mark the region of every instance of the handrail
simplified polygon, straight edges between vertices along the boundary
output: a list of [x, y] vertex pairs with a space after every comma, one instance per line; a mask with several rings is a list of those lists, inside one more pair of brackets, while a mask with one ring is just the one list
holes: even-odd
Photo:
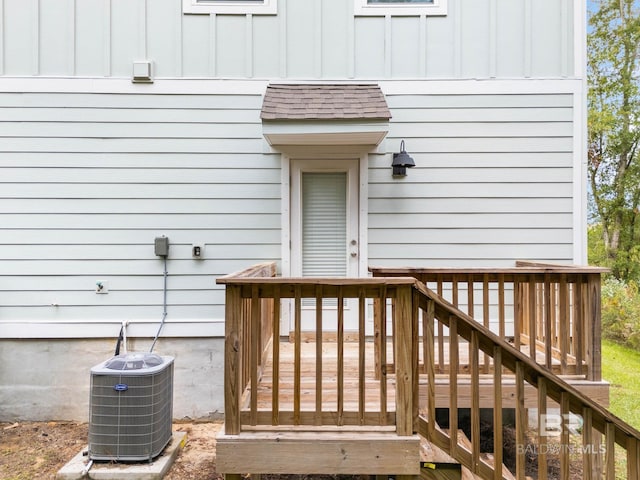
[[[373, 267], [369, 269], [375, 277], [412, 276], [420, 281], [504, 339], [512, 342], [515, 347], [528, 354], [531, 359], [558, 373], [566, 375], [584, 375], [587, 380], [600, 381], [601, 375], [600, 346], [601, 342], [600, 295], [601, 276], [608, 269], [597, 267], [548, 264], [518, 261], [512, 268], [405, 268]], [[445, 333], [440, 325], [437, 333], [438, 347], [438, 371], [443, 374], [447, 365], [443, 355]]]
[[[472, 387], [471, 413], [472, 425], [471, 452], [465, 450], [458, 441], [457, 422], [457, 398], [455, 387], [457, 380], [457, 368], [451, 368], [450, 423], [448, 433], [439, 428], [435, 421], [435, 393], [433, 389], [436, 377], [435, 363], [433, 357], [427, 360], [427, 414], [420, 417], [420, 433], [473, 471], [488, 479], [502, 478], [502, 473], [481, 461], [479, 450], [479, 380], [480, 376], [479, 357], [481, 351], [491, 358], [494, 366], [494, 425], [502, 425], [502, 383], [503, 369], [516, 375], [516, 442], [522, 447], [526, 445], [526, 433], [530, 427], [526, 414], [524, 402], [524, 387], [527, 383], [538, 391], [538, 422], [536, 426], [539, 478], [546, 478], [547, 464], [549, 449], [546, 440], [544, 417], [551, 402], [559, 405], [561, 415], [575, 414], [583, 417], [581, 448], [570, 449], [570, 425], [562, 424], [561, 442], [559, 446], [560, 478], [569, 478], [569, 465], [572, 454], [582, 453], [582, 479], [600, 478], [597, 459], [604, 449], [606, 459], [604, 470], [607, 478], [615, 479], [615, 443], [627, 451], [627, 478], [637, 478], [640, 471], [640, 432], [633, 428], [551, 372], [533, 360], [420, 283], [414, 287], [425, 325], [426, 341], [433, 349], [434, 341], [434, 321], [440, 322], [450, 329], [449, 346], [452, 351], [457, 351], [460, 337], [469, 343]], [[525, 479], [526, 449], [521, 447], [516, 456], [516, 478]], [[496, 464], [502, 463], [502, 431], [495, 427], [494, 448]], [[604, 434], [604, 443], [600, 442]]]

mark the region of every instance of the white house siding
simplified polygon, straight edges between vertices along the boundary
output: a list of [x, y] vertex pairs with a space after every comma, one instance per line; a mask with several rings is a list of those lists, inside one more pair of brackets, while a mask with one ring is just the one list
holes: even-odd
[[[222, 408], [222, 344], [219, 338], [224, 331], [224, 292], [214, 278], [259, 262], [280, 258], [280, 156], [264, 152], [259, 115], [260, 95], [148, 95], [29, 93], [0, 96], [0, 337], [8, 339], [0, 344], [0, 418], [85, 418], [89, 367], [113, 353], [121, 322], [130, 320], [129, 335], [140, 339], [130, 347], [148, 350], [163, 314], [163, 260], [154, 255], [154, 238], [165, 234], [169, 239], [167, 321], [155, 351], [179, 356], [176, 373], [176, 416], [202, 416]], [[204, 244], [204, 259], [192, 259], [191, 244]], [[109, 293], [99, 295], [94, 292], [97, 281], [108, 282]], [[30, 373], [44, 367], [48, 374], [25, 373], [25, 367]], [[24, 401], [31, 393], [37, 393], [37, 401]], [[95, 339], [78, 343], [70, 338]]]
[[[155, 323], [162, 314], [163, 260], [154, 255], [153, 238], [164, 235], [170, 239], [168, 308], [172, 318], [195, 324], [206, 322], [199, 334], [222, 333], [210, 323], [223, 318], [224, 292], [214, 285], [214, 278], [256, 262], [280, 258], [280, 156], [263, 153], [259, 112], [262, 97], [247, 95], [126, 95], [33, 93], [20, 95], [0, 94], [0, 222], [0, 259], [3, 263], [0, 290], [3, 296], [0, 324], [68, 321], [77, 324], [54, 335], [80, 337], [114, 334], [113, 323], [129, 319]], [[204, 244], [204, 260], [192, 259], [191, 244]], [[96, 295], [95, 286], [98, 281], [108, 282], [109, 294]]]
[[182, 14], [182, 0], [1, 0], [0, 5], [6, 19], [0, 41], [0, 74], [11, 76], [33, 76], [131, 77], [133, 60], [153, 60], [156, 78], [200, 77], [328, 79], [347, 78], [370, 79], [395, 78], [521, 78], [570, 77], [576, 75], [574, 48], [574, 24], [583, 14], [583, 0], [448, 0], [448, 15], [431, 17], [390, 15], [354, 16], [353, 2], [349, 0], [279, 0], [277, 15]]
[[[385, 146], [388, 152], [370, 156], [369, 185], [369, 264], [379, 266], [413, 266], [452, 267], [513, 266], [513, 259], [572, 263], [576, 254], [573, 235], [575, 214], [573, 201], [574, 189], [575, 160], [574, 151], [573, 94], [531, 94], [409, 95], [395, 94], [386, 96], [393, 116]], [[390, 152], [398, 151], [401, 139], [417, 164], [401, 182], [392, 178], [389, 171]]]
[[[368, 158], [368, 197], [364, 251], [370, 265], [507, 266], [515, 259], [582, 261], [584, 246], [584, 71], [580, 40], [584, 27], [584, 0], [449, 0], [447, 16], [355, 16], [351, 0], [278, 0], [278, 15], [184, 15], [181, 0], [0, 0], [0, 332], [0, 419], [87, 419], [89, 368], [112, 354], [121, 322], [128, 321], [132, 349], [147, 349], [162, 317], [163, 261], [154, 255], [153, 239], [164, 234], [169, 238], [167, 321], [155, 351], [176, 356], [175, 417], [203, 417], [223, 409], [223, 370], [224, 294], [214, 278], [258, 262], [282, 259], [282, 154], [266, 145], [259, 116], [263, 93], [269, 81], [370, 82], [381, 84], [393, 116], [388, 137]], [[389, 163], [402, 138], [417, 165], [404, 180], [391, 180]], [[154, 84], [131, 84], [133, 61], [147, 59], [153, 61]], [[191, 244], [205, 244], [205, 260], [191, 259]], [[108, 282], [109, 294], [95, 294], [97, 281]]]

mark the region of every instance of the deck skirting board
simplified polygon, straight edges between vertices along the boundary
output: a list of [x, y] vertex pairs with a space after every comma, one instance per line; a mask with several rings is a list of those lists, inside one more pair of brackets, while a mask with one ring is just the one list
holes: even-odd
[[252, 431], [234, 435], [227, 435], [222, 432], [218, 435], [216, 448], [217, 458], [217, 471], [225, 473], [296, 474], [307, 474], [420, 475], [420, 439], [418, 435], [406, 436], [399, 436], [392, 432], [377, 432], [373, 431], [359, 432], [350, 431], [312, 432], [268, 432]]

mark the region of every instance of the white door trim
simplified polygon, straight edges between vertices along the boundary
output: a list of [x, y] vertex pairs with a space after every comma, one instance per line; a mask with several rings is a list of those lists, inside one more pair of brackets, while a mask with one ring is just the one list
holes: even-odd
[[[288, 277], [292, 276], [291, 253], [291, 198], [291, 158], [283, 154], [281, 158], [281, 266], [282, 276]], [[359, 155], [359, 210], [358, 214], [359, 236], [359, 277], [368, 277], [368, 175], [368, 154]], [[331, 159], [335, 158], [352, 159], [358, 157], [353, 155], [336, 156], [332, 154]], [[308, 154], [307, 158], [324, 158], [324, 156]], [[296, 155], [296, 160], [305, 158]]]
[[[295, 160], [307, 158], [348, 159], [359, 158], [359, 208], [358, 212], [359, 238], [359, 263], [358, 268], [360, 277], [368, 277], [368, 171], [369, 159], [366, 153], [356, 156], [352, 154], [336, 155], [329, 155], [314, 154], [311, 148], [309, 153], [304, 155], [296, 155]], [[291, 248], [292, 233], [291, 228], [291, 168], [292, 158], [282, 153], [281, 158], [281, 273], [283, 277], [292, 277]], [[284, 305], [281, 311], [281, 332], [287, 332], [290, 325], [290, 309]]]

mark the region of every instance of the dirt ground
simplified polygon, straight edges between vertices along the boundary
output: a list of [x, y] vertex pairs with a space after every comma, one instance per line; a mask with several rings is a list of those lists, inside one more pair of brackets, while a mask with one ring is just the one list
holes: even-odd
[[[88, 435], [88, 425], [84, 423], [58, 422], [20, 422], [15, 424], [0, 423], [0, 480], [11, 480], [55, 479], [57, 471], [86, 446]], [[165, 479], [170, 480], [212, 480], [222, 478], [215, 470], [215, 437], [221, 426], [220, 422], [208, 423], [175, 423], [174, 430], [187, 432], [187, 442]]]
[[[84, 423], [60, 422], [20, 422], [16, 423], [0, 423], [0, 480], [14, 480], [55, 479], [57, 471], [84, 448], [86, 448], [88, 436], [88, 425]], [[187, 442], [164, 480], [217, 480], [223, 477], [216, 472], [215, 455], [215, 438], [222, 425], [221, 420], [211, 422], [180, 422], [174, 424], [174, 431], [182, 431], [187, 433]], [[330, 475], [313, 476], [307, 475], [263, 475], [262, 480], [362, 480], [369, 477], [365, 476]], [[537, 479], [537, 458], [527, 458], [527, 475]], [[550, 478], [558, 478], [559, 460], [548, 458]], [[579, 480], [582, 476], [581, 464], [576, 466], [572, 463], [570, 476], [572, 480]]]

